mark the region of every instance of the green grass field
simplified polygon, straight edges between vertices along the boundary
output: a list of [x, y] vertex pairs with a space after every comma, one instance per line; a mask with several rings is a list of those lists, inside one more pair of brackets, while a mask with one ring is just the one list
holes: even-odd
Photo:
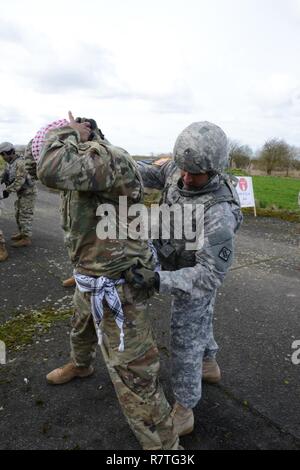
[[299, 211], [298, 199], [298, 195], [300, 191], [300, 179], [268, 176], [253, 176], [253, 182], [255, 198], [258, 202], [258, 207], [262, 208], [279, 209], [279, 210], [284, 209], [290, 211]]
[[[271, 176], [252, 176], [255, 198], [258, 207], [262, 209], [266, 209], [295, 211], [299, 211], [298, 199], [298, 195], [300, 191], [300, 179], [296, 178], [279, 177]], [[242, 170], [234, 170], [229, 172], [237, 176], [251, 176]]]

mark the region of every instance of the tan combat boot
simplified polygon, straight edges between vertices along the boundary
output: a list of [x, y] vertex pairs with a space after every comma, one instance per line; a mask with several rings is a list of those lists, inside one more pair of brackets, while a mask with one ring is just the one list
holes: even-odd
[[12, 240], [16, 241], [21, 239], [22, 238], [22, 234], [18, 232], [18, 233], [13, 234], [11, 238], [11, 240]]
[[211, 359], [207, 359], [203, 360], [202, 376], [202, 380], [207, 383], [214, 384], [219, 383], [221, 380], [221, 372], [217, 362], [216, 359], [212, 358]]
[[62, 285], [64, 286], [62, 287], [72, 287], [76, 285], [76, 282], [74, 277], [73, 276], [63, 281]]
[[63, 384], [68, 382], [77, 377], [84, 378], [88, 377], [94, 373], [94, 369], [93, 366], [85, 367], [78, 367], [72, 362], [67, 364], [62, 367], [55, 369], [46, 376], [46, 379], [49, 384]]
[[11, 245], [14, 247], [26, 247], [31, 245], [32, 243], [30, 238], [22, 235], [21, 238], [20, 238]]
[[173, 408], [172, 413], [174, 428], [176, 432], [177, 432], [179, 436], [183, 436], [188, 434], [192, 432], [194, 428], [194, 416], [192, 408], [186, 408], [181, 405], [177, 402], [176, 402]]
[[8, 254], [5, 246], [5, 243], [0, 243], [0, 262], [4, 261], [8, 258]]

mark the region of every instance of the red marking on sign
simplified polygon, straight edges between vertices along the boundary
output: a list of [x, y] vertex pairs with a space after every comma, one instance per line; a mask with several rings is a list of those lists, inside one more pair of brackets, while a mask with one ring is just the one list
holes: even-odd
[[239, 186], [241, 191], [247, 191], [248, 187], [248, 183], [246, 179], [245, 178], [241, 178], [239, 181]]

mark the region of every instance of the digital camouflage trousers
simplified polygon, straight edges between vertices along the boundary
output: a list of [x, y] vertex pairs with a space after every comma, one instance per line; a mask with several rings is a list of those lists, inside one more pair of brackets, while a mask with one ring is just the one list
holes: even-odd
[[192, 295], [182, 293], [174, 296], [171, 309], [171, 339], [172, 383], [173, 393], [177, 401], [186, 408], [194, 408], [201, 398], [202, 390], [202, 364], [204, 359], [214, 358], [219, 350], [213, 334], [213, 319], [215, 298], [216, 292], [204, 296]]

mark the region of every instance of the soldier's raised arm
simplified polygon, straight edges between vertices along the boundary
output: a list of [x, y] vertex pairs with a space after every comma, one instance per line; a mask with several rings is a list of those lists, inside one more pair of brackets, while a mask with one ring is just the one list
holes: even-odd
[[152, 189], [156, 189], [161, 190], [165, 187], [166, 179], [170, 172], [173, 168], [175, 166], [173, 160], [165, 163], [161, 166], [152, 165], [142, 162], [138, 162], [138, 168], [141, 174], [143, 181], [145, 187]]
[[42, 183], [49, 187], [62, 190], [90, 191], [94, 192], [107, 190], [112, 187], [116, 178], [116, 172], [113, 155], [109, 145], [102, 144], [97, 141], [88, 141], [91, 130], [88, 122], [80, 123], [76, 122], [70, 112], [69, 114], [70, 125], [66, 127], [56, 129], [49, 132], [41, 152], [37, 170], [38, 176]]

